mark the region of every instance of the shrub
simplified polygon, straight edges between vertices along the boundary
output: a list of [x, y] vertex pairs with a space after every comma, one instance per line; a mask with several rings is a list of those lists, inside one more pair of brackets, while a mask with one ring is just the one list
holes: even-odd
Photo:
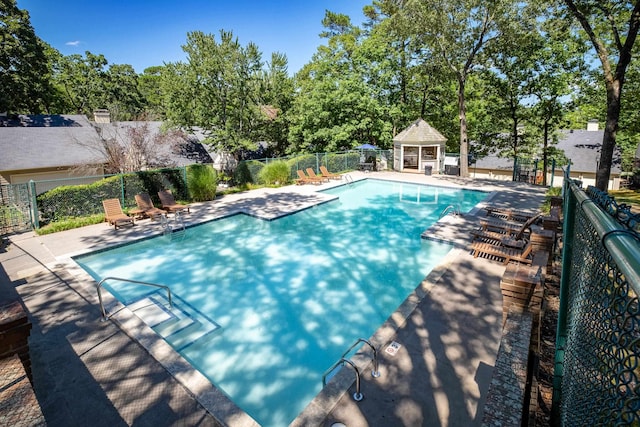
[[199, 164], [192, 164], [187, 169], [187, 178], [189, 194], [194, 201], [207, 201], [215, 199], [218, 180], [216, 171], [211, 165]]
[[244, 161], [239, 163], [238, 166], [234, 172], [234, 180], [236, 184], [241, 187], [246, 187], [250, 184], [255, 182], [257, 177], [260, 170], [264, 165], [264, 164], [258, 161], [252, 161]]
[[288, 165], [285, 161], [275, 161], [265, 165], [260, 171], [258, 177], [260, 182], [267, 185], [283, 185], [289, 182], [290, 174], [290, 169]]

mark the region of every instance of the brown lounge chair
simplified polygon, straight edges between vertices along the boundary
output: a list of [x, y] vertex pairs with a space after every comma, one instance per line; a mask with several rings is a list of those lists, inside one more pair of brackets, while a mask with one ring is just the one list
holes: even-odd
[[526, 242], [524, 239], [517, 239], [514, 235], [507, 233], [502, 233], [494, 231], [484, 230], [481, 228], [470, 232], [473, 236], [472, 242], [483, 242], [491, 244], [514, 248], [521, 249], [525, 246]]
[[528, 219], [524, 224], [516, 224], [508, 222], [503, 222], [499, 220], [493, 220], [489, 221], [486, 219], [481, 220], [481, 228], [470, 233], [474, 236], [474, 241], [478, 240], [486, 243], [490, 243], [521, 249], [525, 246], [525, 237], [530, 234], [530, 228], [543, 214], [538, 214]]
[[322, 176], [320, 176], [316, 175], [314, 170], [310, 167], [306, 169], [307, 175], [312, 179], [317, 179], [321, 182], [328, 182], [329, 180], [329, 178]]
[[175, 200], [173, 195], [170, 190], [162, 190], [158, 192], [159, 199], [160, 198], [163, 209], [170, 213], [180, 212], [186, 209], [189, 214], [190, 205], [178, 204]]
[[503, 264], [505, 265], [512, 261], [518, 262], [531, 265], [533, 260], [533, 253], [531, 243], [529, 242], [521, 249], [509, 248], [504, 246], [500, 246], [484, 242], [475, 242], [470, 245], [475, 259], [482, 254], [485, 257], [495, 257], [504, 259]]
[[329, 172], [325, 166], [320, 166], [320, 170], [323, 177], [330, 179], [335, 179], [340, 180], [342, 179], [341, 175]]
[[134, 218], [130, 217], [123, 212], [121, 206], [119, 199], [115, 198], [113, 199], [106, 199], [102, 201], [105, 214], [105, 219], [110, 225], [114, 225], [115, 229], [118, 229], [119, 226], [126, 224], [134, 225]]
[[155, 207], [148, 193], [141, 193], [135, 195], [135, 200], [139, 210], [139, 212], [142, 216], [154, 219], [158, 216], [165, 216], [167, 211]]
[[300, 170], [296, 170], [299, 178], [295, 180], [296, 184], [299, 185], [311, 183], [314, 184], [320, 184], [323, 182], [320, 180], [311, 178], [306, 175], [305, 175], [304, 171]]
[[533, 213], [515, 209], [496, 206], [486, 206], [483, 208], [486, 212], [487, 216], [495, 217], [510, 221], [526, 222], [537, 214]]

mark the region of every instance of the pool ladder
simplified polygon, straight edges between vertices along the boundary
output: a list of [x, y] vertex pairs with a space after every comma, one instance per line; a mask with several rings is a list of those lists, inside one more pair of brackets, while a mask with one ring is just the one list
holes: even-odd
[[445, 216], [450, 213], [451, 213], [456, 216], [460, 216], [460, 206], [458, 205], [449, 205], [442, 211], [439, 217], [439, 219], [443, 218]]
[[163, 228], [163, 235], [173, 237], [178, 235], [183, 237], [186, 232], [186, 228], [182, 217], [179, 211], [176, 211], [174, 215], [174, 222], [173, 220], [174, 227], [170, 224], [168, 219], [165, 215], [161, 216], [161, 225]]
[[365, 343], [372, 349], [373, 355], [372, 359], [374, 365], [371, 373], [372, 377], [376, 378], [380, 377], [379, 366], [376, 349], [370, 342], [363, 338], [359, 338], [342, 354], [341, 358], [328, 369], [327, 369], [323, 375], [322, 380], [323, 387], [326, 386], [326, 382], [327, 376], [339, 366], [344, 366], [345, 363], [349, 365], [354, 369], [356, 377], [356, 390], [353, 395], [353, 399], [358, 402], [364, 399], [360, 389], [361, 388], [360, 383], [361, 377], [360, 372], [354, 363], [350, 360], [344, 357], [356, 346], [360, 343]]
[[352, 184], [354, 182], [352, 177], [348, 174], [343, 174], [341, 179], [345, 181], [348, 184]]

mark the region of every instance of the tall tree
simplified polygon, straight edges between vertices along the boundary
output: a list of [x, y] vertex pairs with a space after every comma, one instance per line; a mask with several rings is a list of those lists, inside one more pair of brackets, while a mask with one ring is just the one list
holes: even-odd
[[292, 106], [294, 98], [294, 91], [293, 80], [288, 74], [288, 62], [285, 55], [277, 52], [273, 52], [262, 79], [262, 87], [260, 91], [260, 101], [261, 109], [265, 119], [262, 134], [262, 138], [269, 143], [268, 152], [268, 156], [282, 156], [286, 154], [288, 145], [289, 122], [288, 113]]
[[142, 74], [138, 76], [138, 90], [144, 100], [143, 102], [146, 109], [146, 115], [149, 119], [156, 120], [161, 120], [166, 116], [163, 107], [162, 99], [161, 78], [164, 67], [162, 66], [153, 66], [145, 69]]
[[576, 20], [585, 32], [589, 39], [601, 64], [602, 70], [602, 77], [605, 83], [607, 98], [607, 113], [600, 159], [596, 173], [596, 187], [603, 191], [607, 189], [611, 170], [621, 109], [621, 101], [627, 68], [631, 62], [633, 49], [640, 26], [640, 1], [618, 0], [563, 0], [560, 11]]
[[201, 32], [192, 32], [187, 34], [187, 43], [182, 47], [187, 55], [187, 61], [167, 64], [163, 73], [162, 83], [167, 119], [175, 127], [198, 127], [205, 133], [210, 144], [216, 148], [233, 155], [238, 159], [242, 159], [246, 152], [256, 150], [261, 126], [265, 118], [261, 110], [259, 96], [262, 68], [261, 53], [253, 42], [243, 47], [232, 33], [221, 29], [219, 41], [212, 35]]
[[51, 90], [49, 79], [50, 75], [50, 68], [45, 52], [47, 45], [37, 37], [31, 24], [28, 12], [18, 8], [15, 0], [3, 0], [0, 4], [0, 88], [0, 112], [10, 112], [40, 113], [47, 103], [47, 97]]
[[138, 75], [130, 64], [111, 64], [107, 70], [106, 79], [106, 108], [110, 111], [112, 120], [118, 120], [116, 121], [138, 119], [144, 110], [144, 97], [139, 93]]
[[291, 113], [291, 124], [289, 136], [290, 152], [309, 152], [345, 150], [366, 142], [379, 145], [381, 141], [391, 141], [390, 130], [385, 122], [385, 113], [373, 88], [368, 83], [365, 77], [368, 61], [362, 56], [361, 39], [361, 28], [352, 25], [349, 16], [327, 12], [323, 21], [326, 30], [321, 34], [328, 39], [327, 44], [319, 47], [311, 62], [304, 67], [296, 76], [297, 95]]
[[87, 51], [84, 56], [77, 54], [61, 57], [58, 65], [57, 63], [57, 72], [54, 77], [55, 81], [62, 89], [68, 103], [72, 108], [75, 113], [90, 115], [95, 109], [107, 107], [107, 74], [106, 67], [108, 63], [103, 54], [96, 55]]
[[[482, 62], [481, 54], [488, 44], [499, 36], [499, 27], [496, 22], [504, 16], [506, 8], [515, 3], [509, 0], [484, 1], [480, 0], [418, 0], [407, 3], [411, 6], [406, 8], [407, 16], [413, 19], [416, 34], [423, 38], [425, 45], [440, 58], [441, 62], [456, 79], [458, 91], [458, 109], [460, 129], [460, 157], [466, 159], [469, 151], [465, 91], [469, 75], [478, 64]], [[462, 160], [460, 174], [464, 177], [469, 176], [468, 163]]]

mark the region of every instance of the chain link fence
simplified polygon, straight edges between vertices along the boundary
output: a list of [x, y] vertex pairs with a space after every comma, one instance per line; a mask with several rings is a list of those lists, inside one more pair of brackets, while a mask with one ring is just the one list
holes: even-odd
[[29, 189], [27, 184], [14, 184], [10, 185], [0, 185], [0, 235], [2, 235], [30, 230], [31, 228], [31, 206], [30, 202]]
[[639, 217], [632, 214], [630, 208], [623, 205], [618, 206], [612, 198], [592, 187], [584, 191], [566, 176], [564, 182], [564, 213], [563, 263], [554, 378], [553, 419], [556, 425], [567, 426], [601, 425], [614, 426], [640, 426], [640, 311], [638, 297], [640, 290], [640, 254]]
[[372, 170], [390, 170], [393, 166], [392, 161], [393, 155], [391, 150], [369, 149], [365, 150], [311, 154], [243, 161], [239, 163], [234, 178], [235, 183], [260, 183], [259, 175], [262, 168], [271, 162], [280, 161], [286, 162], [289, 166], [291, 179], [297, 178], [297, 171], [312, 168], [316, 174], [320, 173], [320, 166], [325, 166], [330, 173], [342, 173], [359, 169], [366, 165], [371, 165]]

